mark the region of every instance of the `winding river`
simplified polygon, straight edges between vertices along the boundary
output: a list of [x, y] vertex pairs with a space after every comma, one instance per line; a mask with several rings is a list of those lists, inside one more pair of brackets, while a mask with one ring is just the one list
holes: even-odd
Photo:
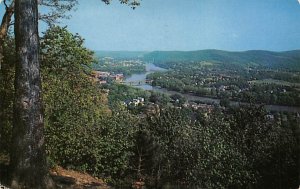
[[[158, 67], [151, 63], [147, 63], [149, 64], [146, 64], [146, 73], [134, 74], [129, 77], [125, 79], [125, 83], [129, 85], [130, 85], [131, 82], [138, 82], [143, 81], [141, 85], [137, 85], [133, 87], [135, 87], [140, 88], [144, 90], [150, 90], [168, 94], [168, 95], [179, 94], [183, 96], [189, 101], [199, 101], [204, 103], [215, 104], [219, 104], [221, 100], [207, 97], [202, 97], [190, 94], [180, 93], [181, 92], [171, 91], [163, 88], [155, 87], [154, 87], [146, 83], [144, 83], [148, 74], [156, 72], [162, 72], [167, 70], [159, 67]], [[266, 109], [270, 111], [285, 112], [300, 113], [300, 107], [285, 106], [275, 105], [265, 105]], [[238, 105], [239, 103], [240, 102], [231, 101], [230, 104], [233, 105]]]

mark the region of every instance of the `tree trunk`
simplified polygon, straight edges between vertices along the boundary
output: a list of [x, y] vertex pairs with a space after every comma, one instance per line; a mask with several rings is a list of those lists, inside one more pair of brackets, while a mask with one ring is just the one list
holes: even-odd
[[48, 173], [46, 163], [46, 157], [44, 145], [44, 136], [43, 132], [44, 128], [42, 111], [41, 86], [39, 56], [38, 16], [38, 0], [15, 0], [15, 22], [16, 56], [16, 67], [14, 113], [13, 136], [13, 145], [11, 153], [12, 187], [13, 188], [34, 188], [38, 189], [47, 188], [48, 178]]

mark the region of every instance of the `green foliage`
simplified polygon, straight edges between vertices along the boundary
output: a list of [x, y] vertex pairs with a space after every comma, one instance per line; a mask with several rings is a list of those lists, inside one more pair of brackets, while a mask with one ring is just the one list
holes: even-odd
[[101, 114], [102, 98], [101, 92], [89, 77], [90, 70], [88, 66], [93, 62], [93, 56], [92, 52], [83, 47], [83, 40], [78, 36], [70, 34], [66, 29], [57, 27], [49, 29], [41, 41], [42, 70], [43, 86], [44, 93], [45, 113], [46, 125], [55, 125], [60, 126], [70, 122], [73, 125], [93, 125], [97, 120]]
[[116, 179], [120, 179], [124, 177], [129, 170], [131, 170], [131, 166], [129, 162], [131, 157], [133, 154], [132, 149], [134, 145], [134, 141], [133, 139], [137, 129], [138, 120], [134, 117], [126, 112], [121, 111], [114, 115], [108, 119], [100, 122], [100, 128], [101, 134], [99, 140], [103, 144], [97, 147], [101, 150], [100, 154], [104, 157], [100, 161], [98, 174], [105, 174], [105, 176], [111, 176]]
[[200, 187], [205, 187], [209, 188], [216, 187], [226, 188], [232, 185], [241, 185], [250, 178], [246, 176], [242, 176], [244, 173], [244, 163], [245, 157], [241, 155], [234, 145], [229, 141], [227, 139], [230, 128], [228, 123], [220, 122], [220, 117], [211, 118], [210, 121], [203, 125], [196, 121], [191, 121], [191, 112], [186, 110], [172, 109], [167, 109], [169, 110], [162, 111], [159, 116], [155, 116], [148, 119], [148, 128], [158, 144], [161, 151], [159, 162], [159, 170], [163, 180], [175, 181], [180, 184], [187, 185], [192, 183]]
[[[264, 188], [283, 186], [289, 188], [296, 187], [297, 170], [294, 168], [297, 162], [296, 151], [296, 139], [291, 128], [283, 127], [280, 122], [272, 122], [267, 119], [265, 110], [261, 107], [249, 106], [227, 112], [216, 110], [208, 116], [201, 113], [195, 116], [195, 113], [185, 109], [168, 109], [160, 110], [159, 114], [153, 115], [147, 118], [137, 135], [136, 144], [138, 150], [135, 153], [135, 169], [138, 178], [144, 178], [147, 182], [152, 184], [170, 182], [186, 186], [192, 183], [194, 185], [201, 188], [243, 188], [247, 187]], [[281, 178], [276, 184], [270, 179]]]
[[108, 100], [109, 102], [110, 108], [114, 110], [119, 108], [124, 102], [129, 100], [129, 101], [137, 98], [140, 97], [144, 98], [145, 100], [149, 99], [150, 93], [151, 92], [145, 91], [140, 89], [125, 85], [121, 84], [113, 83], [114, 84], [105, 85], [101, 86], [105, 89], [109, 90]]
[[83, 41], [79, 36], [71, 34], [64, 28], [54, 27], [47, 31], [44, 37], [41, 41], [42, 55], [43, 84], [44, 90], [45, 116], [47, 147], [49, 158], [53, 163], [67, 167], [88, 172], [98, 176], [118, 178], [122, 178], [130, 166], [129, 161], [132, 153], [133, 139], [133, 135], [137, 121], [127, 112], [120, 112], [111, 116], [106, 112], [107, 108], [104, 102], [105, 98], [100, 89], [89, 77], [90, 70], [89, 67], [93, 60], [93, 54], [82, 46]]
[[171, 99], [175, 101], [175, 105], [181, 106], [185, 103], [186, 103], [187, 100], [186, 99], [184, 96], [178, 94], [174, 94], [170, 96]]
[[170, 101], [171, 100], [169, 96], [165, 94], [153, 91], [150, 96], [149, 99], [150, 102], [164, 106], [166, 106]]
[[0, 153], [8, 154], [10, 150], [11, 138], [11, 134], [13, 118], [13, 111], [14, 89], [14, 82], [15, 72], [14, 68], [15, 68], [14, 39], [10, 37], [7, 37], [3, 46], [3, 54], [4, 58], [1, 66], [0, 75]]
[[95, 175], [105, 177], [111, 177], [115, 179], [119, 179], [123, 178], [125, 173], [130, 169], [129, 161], [132, 154], [133, 139], [132, 138], [136, 128], [134, 124], [136, 120], [126, 112], [120, 112], [119, 114], [101, 120], [94, 126], [78, 126], [74, 128], [70, 125], [66, 125], [62, 127], [49, 127], [48, 130], [49, 137], [52, 139], [48, 147], [52, 160], [65, 167], [86, 171]]
[[47, 144], [48, 151], [50, 158], [54, 160], [58, 163], [65, 164], [65, 160], [78, 163], [79, 160], [74, 157], [74, 154], [85, 152], [87, 141], [82, 143], [81, 137], [85, 136], [88, 137], [90, 129], [97, 124], [102, 115], [106, 114], [105, 104], [103, 104], [105, 97], [96, 84], [92, 82], [89, 75], [90, 71], [89, 67], [93, 61], [93, 53], [83, 47], [83, 41], [81, 37], [69, 33], [65, 28], [53, 27], [47, 31], [41, 41], [42, 72], [43, 96], [45, 111], [45, 120]]

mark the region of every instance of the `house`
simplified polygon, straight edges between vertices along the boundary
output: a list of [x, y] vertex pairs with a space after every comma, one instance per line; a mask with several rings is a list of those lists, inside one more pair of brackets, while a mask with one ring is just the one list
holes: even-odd
[[268, 118], [266, 119], [273, 120], [274, 120], [274, 115], [270, 114], [269, 114], [265, 116]]
[[99, 84], [103, 84], [107, 83], [107, 82], [109, 78], [116, 81], [117, 82], [122, 82], [124, 78], [124, 75], [122, 74], [112, 74], [108, 72], [96, 71], [92, 71], [92, 75], [91, 73], [93, 80], [94, 78], [94, 81], [101, 83]]
[[108, 72], [94, 71], [92, 71], [92, 77], [96, 78], [100, 79], [99, 78], [103, 77], [107, 77], [111, 74]]
[[92, 71], [91, 75], [93, 79], [95, 82], [99, 82], [100, 84], [104, 84], [108, 81], [105, 80], [110, 76], [110, 73], [109, 72], [93, 71]]
[[223, 85], [222, 84], [219, 88], [219, 91], [225, 91], [226, 89], [227, 88]]
[[118, 82], [119, 82], [123, 81], [124, 77], [124, 75], [122, 74], [114, 74], [116, 75], [112, 75], [109, 77]]
[[127, 105], [132, 105], [136, 106], [140, 105], [144, 105], [144, 98], [140, 97], [137, 98], [132, 100], [133, 101], [128, 100], [124, 101], [124, 104]]

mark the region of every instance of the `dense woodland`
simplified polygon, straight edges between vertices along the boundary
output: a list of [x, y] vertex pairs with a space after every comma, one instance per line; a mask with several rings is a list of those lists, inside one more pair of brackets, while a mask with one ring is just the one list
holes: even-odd
[[[209, 113], [200, 109], [196, 110], [170, 104], [170, 97], [162, 95], [143, 91], [119, 84], [112, 84], [105, 86], [100, 86], [90, 78], [91, 65], [94, 61], [92, 52], [83, 46], [83, 40], [80, 36], [69, 33], [66, 28], [52, 27], [42, 37], [40, 46], [45, 123], [46, 149], [48, 160], [51, 166], [60, 165], [66, 168], [84, 171], [98, 177], [105, 178], [107, 182], [116, 185], [130, 186], [133, 181], [141, 180], [151, 187], [160, 187], [167, 183], [188, 188], [194, 187], [213, 188], [244, 188], [248, 187], [261, 188], [296, 188], [298, 172], [297, 165], [298, 158], [297, 139], [299, 120], [291, 114], [285, 114], [286, 119], [282, 118], [283, 114], [277, 113], [274, 119], [268, 119], [267, 114], [263, 107], [253, 105], [224, 109], [216, 107]], [[7, 104], [1, 110], [7, 115], [4, 124], [1, 128], [1, 162], [5, 164], [10, 148], [12, 121], [13, 77], [14, 57], [12, 51], [14, 38], [8, 37], [6, 41], [5, 51], [5, 60], [10, 66], [1, 77], [6, 79], [1, 84], [1, 95], [5, 95]], [[140, 97], [144, 97], [149, 105], [142, 108], [136, 107], [128, 108], [121, 103], [127, 99]]]

